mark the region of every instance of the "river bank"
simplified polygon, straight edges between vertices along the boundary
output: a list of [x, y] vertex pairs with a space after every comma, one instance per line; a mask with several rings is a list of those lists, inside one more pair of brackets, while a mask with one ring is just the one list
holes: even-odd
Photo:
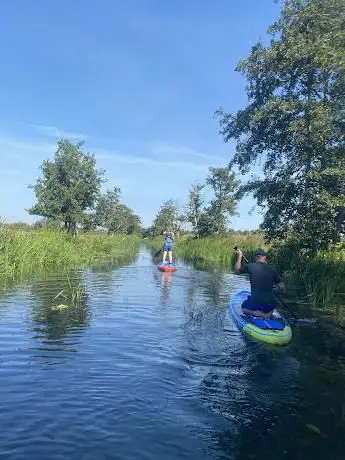
[[[235, 260], [234, 247], [237, 246], [241, 248], [249, 260], [253, 260], [255, 249], [261, 247], [267, 251], [270, 262], [276, 264], [282, 272], [288, 290], [306, 298], [311, 305], [318, 305], [327, 308], [334, 303], [340, 303], [345, 296], [345, 250], [341, 248], [334, 252], [319, 251], [315, 257], [306, 259], [291, 250], [282, 247], [278, 250], [265, 242], [262, 234], [258, 232], [236, 232], [223, 236], [194, 239], [184, 236], [176, 239], [175, 245], [176, 255], [185, 261], [192, 263], [201, 268], [206, 268], [213, 265], [232, 272]], [[162, 244], [162, 238], [149, 239], [149, 245], [157, 250]]]
[[117, 235], [111, 236], [92, 234], [83, 234], [76, 237], [72, 237], [61, 231], [44, 229], [35, 231], [16, 230], [4, 227], [0, 229], [0, 271], [3, 277], [7, 278], [20, 276], [35, 271], [41, 271], [56, 267], [67, 268], [93, 264], [105, 259], [120, 260], [129, 256], [134, 256], [137, 251], [140, 241], [139, 236], [129, 236]]

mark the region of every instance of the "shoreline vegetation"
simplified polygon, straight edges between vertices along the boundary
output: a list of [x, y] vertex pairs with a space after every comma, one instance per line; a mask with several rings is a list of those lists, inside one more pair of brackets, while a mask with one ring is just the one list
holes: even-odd
[[74, 237], [60, 230], [52, 229], [46, 229], [32, 230], [11, 228], [11, 226], [0, 226], [0, 272], [3, 278], [15, 278], [28, 276], [33, 272], [39, 272], [55, 268], [61, 268], [66, 269], [92, 265], [110, 260], [115, 263], [125, 262], [135, 256], [140, 242], [140, 237], [136, 235], [114, 235], [85, 233]]
[[[283, 246], [279, 248], [266, 243], [262, 232], [238, 232], [234, 231], [227, 235], [213, 236], [202, 238], [193, 238], [184, 235], [176, 238], [174, 246], [176, 257], [181, 259], [187, 263], [191, 263], [197, 268], [208, 268], [212, 267], [232, 272], [235, 259], [234, 246], [242, 247], [241, 248], [249, 260], [254, 260], [255, 249], [259, 247], [264, 248], [268, 254], [269, 263], [276, 265], [283, 275], [287, 290], [297, 296], [303, 296], [310, 305], [326, 308], [344, 299], [345, 295], [345, 247], [340, 247], [333, 251], [319, 251], [315, 256], [303, 259], [298, 252], [292, 252]], [[156, 252], [162, 245], [162, 236], [148, 239], [148, 244]]]

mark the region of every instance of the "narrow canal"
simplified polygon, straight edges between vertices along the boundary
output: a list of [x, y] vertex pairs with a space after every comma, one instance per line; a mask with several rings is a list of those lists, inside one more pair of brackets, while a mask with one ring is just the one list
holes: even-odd
[[[281, 348], [261, 344], [241, 335], [231, 320], [227, 308], [230, 292], [246, 284], [245, 279], [229, 274], [199, 271], [179, 262], [177, 273], [160, 273], [156, 268], [147, 249], [142, 247], [136, 260], [127, 266], [75, 271], [68, 281], [65, 274], [57, 272], [1, 294], [0, 307], [0, 459], [20, 460], [147, 460], [221, 459], [262, 460], [291, 458], [305, 460], [345, 459], [345, 342], [343, 333], [319, 322], [317, 327], [296, 327], [291, 345]], [[57, 293], [73, 288], [85, 291], [81, 304], [58, 311], [52, 309]]]

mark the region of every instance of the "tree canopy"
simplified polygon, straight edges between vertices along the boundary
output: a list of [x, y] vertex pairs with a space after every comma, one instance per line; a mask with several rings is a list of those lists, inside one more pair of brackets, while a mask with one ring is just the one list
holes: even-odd
[[266, 210], [262, 226], [270, 239], [298, 239], [299, 243], [306, 248], [316, 251], [340, 240], [345, 230], [345, 19], [345, 2], [341, 0], [285, 0], [280, 19], [269, 28], [271, 40], [267, 47], [261, 41], [254, 46], [248, 58], [240, 62], [236, 69], [246, 77], [249, 105], [233, 115], [219, 109], [222, 136], [226, 142], [234, 138], [236, 142], [236, 150], [230, 162], [230, 168], [237, 167], [242, 174], [246, 173], [259, 161], [263, 162], [264, 178], [255, 177], [242, 187], [242, 195], [251, 192]]
[[179, 232], [181, 225], [181, 217], [178, 209], [174, 201], [175, 200], [168, 200], [163, 202], [154, 220], [151, 228], [150, 233], [154, 235], [161, 235], [165, 231]]
[[42, 178], [38, 179], [36, 185], [28, 187], [33, 188], [36, 196], [37, 202], [33, 207], [28, 210], [29, 214], [36, 215], [64, 222], [65, 228], [70, 231], [74, 231], [77, 224], [82, 221], [84, 212], [93, 208], [98, 197], [101, 185], [104, 180], [104, 172], [95, 168], [96, 161], [93, 155], [88, 153], [84, 153], [82, 149], [83, 142], [73, 144], [66, 140], [62, 140], [58, 142], [58, 147], [53, 160], [44, 160], [41, 166]]
[[82, 224], [86, 231], [99, 227], [105, 228], [111, 233], [132, 233], [140, 231], [140, 218], [128, 207], [120, 201], [120, 189], [116, 187], [101, 194], [101, 185], [105, 182], [103, 170], [96, 169], [96, 161], [94, 155], [82, 151], [83, 142], [74, 144], [66, 140], [60, 140], [53, 160], [44, 160], [41, 166], [42, 177], [38, 179], [36, 185], [30, 187], [34, 190], [37, 202], [33, 207], [28, 210], [30, 214], [41, 216], [47, 221], [55, 223], [59, 226], [62, 221], [65, 229], [74, 234], [78, 224]]
[[187, 211], [185, 216], [185, 220], [191, 224], [193, 229], [194, 236], [197, 237], [201, 236], [200, 221], [202, 219], [203, 211], [204, 199], [202, 195], [202, 192], [205, 187], [205, 184], [193, 184], [189, 192], [189, 197], [187, 207]]
[[141, 232], [141, 220], [139, 216], [135, 214], [133, 210], [123, 203], [119, 203], [118, 208], [117, 206], [116, 212], [111, 222], [109, 229], [110, 233], [121, 233], [129, 235]]
[[97, 225], [107, 229], [109, 233], [119, 233], [128, 234], [139, 233], [141, 229], [141, 219], [127, 206], [120, 202], [120, 195], [121, 191], [119, 187], [114, 187], [114, 190], [106, 190], [105, 193], [100, 196], [96, 206], [94, 220]]
[[100, 226], [110, 230], [112, 226], [112, 222], [117, 211], [118, 207], [120, 203], [120, 188], [115, 186], [113, 190], [107, 189], [104, 194], [100, 195], [97, 201], [95, 209], [94, 221], [97, 226]]
[[[236, 214], [237, 201], [236, 196], [240, 183], [235, 177], [235, 174], [227, 168], [217, 168], [209, 167], [209, 174], [206, 178], [205, 184], [193, 184], [189, 194], [189, 198], [185, 220], [191, 223], [195, 237], [224, 233], [228, 228], [228, 222], [230, 217]], [[212, 200], [206, 205], [205, 200], [202, 195], [203, 190], [209, 185], [213, 194]]]

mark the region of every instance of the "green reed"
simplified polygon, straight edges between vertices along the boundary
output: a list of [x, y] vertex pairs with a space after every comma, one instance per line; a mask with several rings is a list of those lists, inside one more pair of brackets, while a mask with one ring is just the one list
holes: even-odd
[[76, 237], [72, 237], [61, 231], [44, 229], [35, 231], [16, 230], [0, 226], [0, 273], [5, 277], [14, 277], [29, 272], [43, 270], [54, 267], [61, 267], [66, 268], [92, 264], [103, 259], [119, 259], [129, 254], [135, 255], [140, 241], [137, 236], [123, 236], [119, 235], [111, 236], [92, 234], [83, 234]]
[[225, 236], [201, 238], [197, 239], [182, 238], [176, 242], [176, 253], [183, 259], [187, 261], [202, 261], [212, 263], [217, 263], [224, 266], [229, 266], [230, 271], [234, 263], [235, 259], [234, 246], [240, 247], [248, 258], [252, 258], [256, 248], [260, 247], [267, 249], [267, 246], [264, 242], [263, 236], [257, 233], [249, 234], [237, 233], [233, 232]]
[[292, 278], [297, 286], [301, 286], [313, 305], [318, 305], [327, 306], [338, 301], [345, 303], [345, 251], [344, 251], [339, 259], [339, 254], [325, 253], [319, 253], [316, 257], [311, 260], [300, 262], [302, 263], [294, 268]]
[[64, 289], [57, 293], [53, 299], [53, 301], [58, 300], [60, 303], [57, 305], [55, 305], [51, 308], [56, 311], [63, 310], [69, 307], [69, 306], [78, 307], [82, 305], [82, 302], [86, 295], [86, 290], [82, 283], [80, 282], [76, 285], [73, 284], [67, 272], [67, 278], [68, 288]]
[[[241, 247], [248, 260], [254, 260], [254, 252], [256, 248], [260, 247], [268, 251], [269, 261], [277, 266], [282, 272], [287, 290], [295, 293], [296, 297], [304, 296], [310, 305], [326, 307], [340, 302], [345, 305], [345, 249], [340, 247], [330, 252], [321, 251], [313, 257], [305, 256], [295, 249], [283, 244], [277, 247], [266, 244], [262, 234], [258, 232], [232, 232], [224, 236], [195, 239], [184, 236], [176, 239], [174, 248], [177, 256], [186, 261], [202, 266], [218, 266], [232, 271], [235, 259], [234, 246]], [[162, 238], [149, 239], [149, 245], [156, 250], [162, 245]]]
[[272, 261], [280, 268], [284, 275], [288, 288], [293, 289], [300, 295], [305, 295], [310, 304], [314, 306], [318, 305], [324, 307], [329, 307], [340, 302], [344, 305], [345, 297], [345, 247], [337, 247], [330, 251], [319, 251], [313, 256], [305, 254], [296, 248], [281, 244], [270, 251], [269, 255]]

